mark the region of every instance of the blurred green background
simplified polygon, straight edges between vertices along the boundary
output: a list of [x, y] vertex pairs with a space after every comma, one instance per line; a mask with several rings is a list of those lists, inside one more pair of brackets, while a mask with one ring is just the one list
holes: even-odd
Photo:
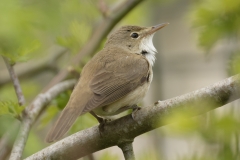
[[[153, 42], [158, 51], [157, 58], [154, 68], [154, 78], [149, 92], [141, 105], [148, 106], [156, 101], [171, 98], [203, 87], [240, 72], [240, 0], [173, 0], [169, 1], [163, 0], [151, 0], [143, 2], [135, 8], [117, 24], [116, 28], [122, 25], [129, 25], [150, 26], [164, 22], [171, 23], [156, 34]], [[26, 105], [30, 103], [57, 73], [62, 69], [72, 67], [79, 71], [91, 57], [91, 55], [84, 57], [78, 66], [69, 66], [69, 62], [74, 55], [78, 54], [81, 49], [92, 35], [92, 31], [98, 27], [98, 23], [103, 17], [99, 9], [100, 1], [90, 0], [73, 0], [63, 1], [51, 0], [47, 1], [25, 0], [0, 0], [0, 55], [8, 58], [18, 74], [26, 73], [19, 78], [24, 95], [27, 101]], [[136, 138], [134, 144], [136, 159], [141, 160], [149, 159], [154, 160], [234, 160], [240, 159], [240, 146], [239, 138], [240, 120], [238, 115], [239, 111], [239, 100], [227, 106], [222, 107], [203, 115], [189, 119], [184, 119], [189, 113], [177, 113], [165, 120], [177, 122], [171, 125], [165, 126]], [[49, 128], [52, 124], [59, 112], [66, 104], [71, 93], [70, 90], [61, 94], [50, 103], [46, 111], [41, 115], [31, 131], [24, 153], [24, 158], [49, 145], [43, 141]], [[24, 107], [19, 107], [14, 90], [4, 63], [1, 57], [0, 62], [0, 138], [11, 128], [11, 124], [17, 121]], [[123, 159], [121, 151], [116, 146], [93, 154], [94, 158], [98, 160]], [[86, 114], [78, 119], [69, 134], [97, 125], [97, 121], [90, 115]], [[103, 0], [107, 7], [111, 8], [122, 2], [115, 0]], [[36, 68], [32, 73], [28, 70], [32, 68]], [[76, 78], [72, 74], [69, 78]]]

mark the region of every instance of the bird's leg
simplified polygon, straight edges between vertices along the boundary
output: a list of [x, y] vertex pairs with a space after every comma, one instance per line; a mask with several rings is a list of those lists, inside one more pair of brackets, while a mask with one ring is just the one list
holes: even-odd
[[90, 114], [94, 116], [98, 121], [99, 123], [99, 128], [100, 134], [102, 137], [102, 133], [104, 130], [104, 126], [108, 121], [112, 121], [109, 119], [105, 119], [97, 115], [92, 111], [90, 111]]
[[135, 114], [138, 113], [136, 112], [142, 108], [140, 107], [135, 104], [136, 105], [131, 106], [132, 110], [133, 110], [131, 114], [132, 117], [135, 122]]
[[140, 107], [135, 104], [136, 105], [129, 106], [125, 106], [119, 109], [118, 109], [116, 113], [120, 113], [129, 109], [132, 109], [133, 110], [131, 114], [132, 117], [135, 122], [135, 118], [134, 118], [137, 111], [141, 109]]
[[104, 123], [104, 118], [101, 117], [97, 115], [92, 111], [90, 111], [90, 114], [94, 116], [96, 118], [100, 124], [103, 123]]

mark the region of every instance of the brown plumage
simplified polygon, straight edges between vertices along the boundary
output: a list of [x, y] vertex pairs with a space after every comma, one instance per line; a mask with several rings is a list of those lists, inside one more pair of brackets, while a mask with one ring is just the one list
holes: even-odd
[[[141, 43], [148, 35], [152, 35], [153, 27], [149, 28], [133, 26], [126, 26], [121, 28], [110, 36], [104, 48], [91, 59], [83, 68], [79, 81], [76, 85], [66, 106], [62, 112], [55, 125], [47, 135], [47, 142], [52, 142], [61, 138], [70, 128], [78, 117], [79, 116], [90, 111], [94, 111], [97, 115], [104, 116], [108, 116], [115, 115], [127, 109], [131, 108], [131, 106], [138, 103], [141, 101], [148, 89], [152, 78], [152, 66], [145, 54], [141, 54], [142, 52]], [[139, 36], [137, 39], [131, 37], [132, 32], [137, 32]]]

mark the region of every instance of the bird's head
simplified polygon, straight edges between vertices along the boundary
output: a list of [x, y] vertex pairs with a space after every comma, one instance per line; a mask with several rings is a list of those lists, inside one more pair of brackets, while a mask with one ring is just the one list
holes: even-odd
[[145, 56], [152, 65], [153, 65], [155, 58], [155, 56], [154, 56], [157, 51], [154, 46], [152, 42], [152, 39], [155, 32], [169, 24], [170, 23], [163, 23], [158, 25], [150, 27], [129, 26], [123, 26], [111, 34], [110, 35], [107, 40], [105, 47], [110, 46], [114, 46], [119, 47], [126, 50], [131, 53], [141, 54]]

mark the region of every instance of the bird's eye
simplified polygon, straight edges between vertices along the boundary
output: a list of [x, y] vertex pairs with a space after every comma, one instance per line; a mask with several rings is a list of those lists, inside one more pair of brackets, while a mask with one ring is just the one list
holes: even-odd
[[136, 33], [132, 33], [131, 36], [133, 38], [138, 38], [139, 35]]

